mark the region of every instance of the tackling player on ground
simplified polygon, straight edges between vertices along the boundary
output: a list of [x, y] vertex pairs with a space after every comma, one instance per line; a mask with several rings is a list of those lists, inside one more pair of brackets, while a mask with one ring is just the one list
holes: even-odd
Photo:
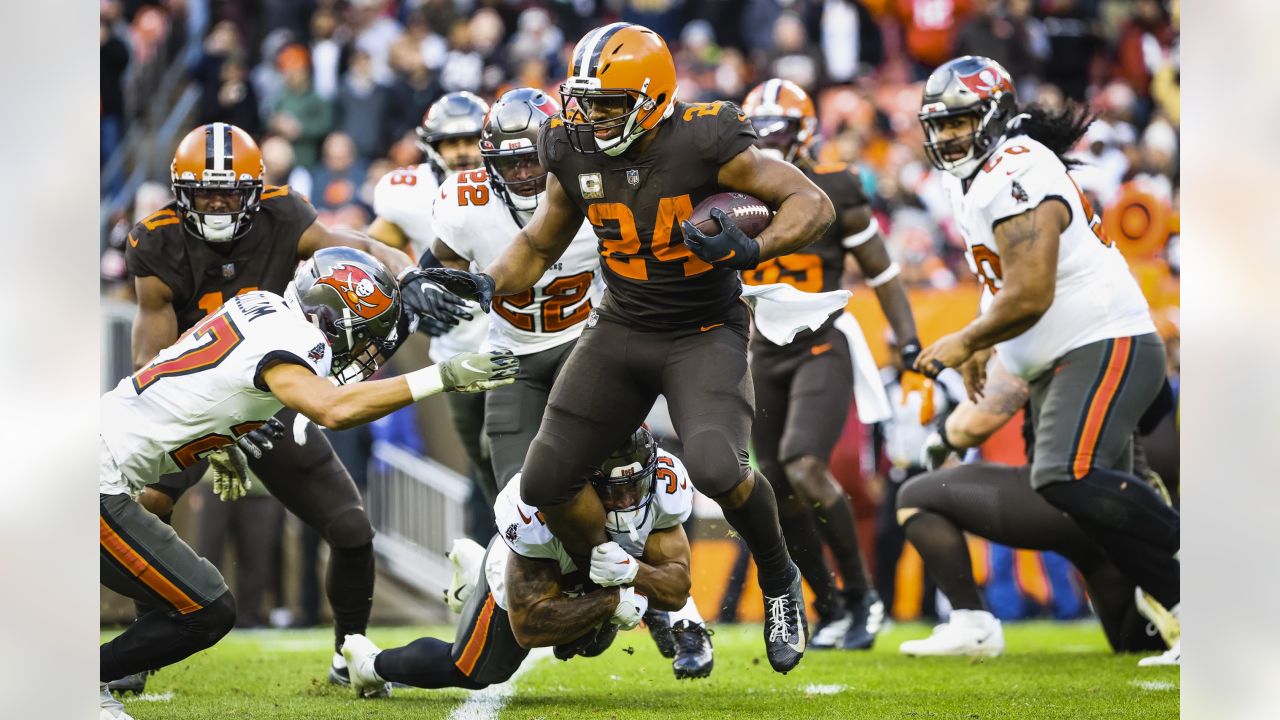
[[[132, 351], [135, 369], [141, 368], [192, 326], [216, 312], [231, 297], [257, 289], [282, 294], [300, 262], [327, 247], [352, 247], [373, 255], [393, 273], [417, 271], [410, 257], [355, 232], [330, 230], [318, 221], [312, 204], [285, 186], [264, 186], [261, 151], [242, 129], [223, 123], [212, 123], [194, 129], [179, 142], [170, 171], [175, 201], [139, 222], [129, 234], [125, 260], [135, 283], [139, 303], [132, 330]], [[368, 622], [374, 585], [373, 532], [358, 489], [321, 432], [309, 425], [298, 442], [291, 431], [281, 438], [272, 454], [249, 461], [254, 472], [281, 503], [324, 538], [331, 550], [325, 590], [335, 618], [335, 653], [329, 676], [334, 681], [345, 680], [337, 648], [345, 634], [364, 630]], [[141, 497], [142, 505], [167, 521], [178, 498], [203, 476], [203, 462], [176, 474], [154, 479]], [[407, 278], [406, 310], [417, 317], [427, 305], [438, 310], [432, 317], [445, 317], [446, 292], [422, 293], [423, 280]], [[146, 679], [144, 675], [115, 686], [140, 693]], [[296, 414], [287, 409], [280, 418], [286, 426], [293, 426]]]
[[[756, 416], [751, 435], [758, 463], [778, 495], [781, 524], [792, 556], [816, 595], [820, 619], [811, 644], [816, 648], [870, 649], [884, 615], [884, 606], [866, 574], [851, 502], [829, 471], [827, 462], [843, 430], [854, 393], [852, 358], [848, 341], [836, 324], [839, 312], [816, 331], [804, 331], [788, 345], [776, 345], [758, 332], [751, 337], [751, 371], [756, 397]], [[920, 349], [914, 321], [897, 265], [890, 258], [855, 171], [844, 163], [817, 163], [811, 153], [818, 122], [812, 101], [798, 85], [775, 77], [753, 88], [742, 106], [759, 136], [756, 144], [762, 152], [794, 164], [832, 200], [838, 218], [817, 241], [800, 251], [776, 257], [743, 272], [743, 282], [752, 285], [784, 282], [809, 293], [840, 289], [846, 255], [852, 254], [863, 271], [897, 337], [909, 339], [900, 345], [905, 367], [911, 368]], [[843, 593], [837, 592], [822, 548], [824, 541], [835, 557], [843, 582]]]
[[[590, 485], [609, 514], [607, 531], [611, 541], [593, 551], [589, 564], [581, 568], [549, 529], [540, 510], [521, 501], [515, 481], [502, 490], [494, 510], [501, 540], [494, 537], [479, 568], [453, 643], [434, 638], [421, 638], [403, 647], [380, 651], [365, 636], [349, 636], [344, 648], [357, 694], [393, 681], [424, 688], [459, 687], [477, 690], [509, 679], [532, 648], [553, 646], [559, 659], [598, 655], [608, 648], [619, 629], [635, 628], [648, 606], [679, 612], [686, 603], [690, 586], [690, 545], [681, 525], [692, 513], [693, 488], [680, 460], [660, 449], [648, 431], [641, 427], [590, 476]], [[711, 643], [700, 619], [679, 618], [673, 626], [679, 653], [673, 666], [677, 678], [707, 677], [713, 668]]]
[[[623, 22], [592, 29], [575, 47], [568, 79], [560, 86], [565, 110], [543, 128], [538, 145], [542, 165], [549, 170], [546, 200], [500, 258], [479, 275], [441, 269], [432, 275], [455, 293], [479, 300], [486, 310], [495, 296], [518, 294], [533, 286], [571, 243], [585, 217], [597, 233], [607, 289], [552, 390], [546, 413], [522, 469], [521, 500], [542, 510], [550, 528], [572, 556], [583, 561], [606, 540], [604, 509], [584, 480], [610, 447], [617, 446], [639, 425], [659, 394], [666, 396], [674, 425], [685, 447], [684, 459], [703, 492], [714, 499], [755, 556], [764, 597], [766, 653], [774, 669], [785, 673], [800, 661], [808, 635], [799, 572], [791, 561], [779, 528], [777, 506], [769, 482], [750, 467], [747, 450], [754, 403], [747, 359], [747, 315], [737, 272], [796, 250], [818, 238], [835, 218], [829, 199], [793, 165], [765, 157], [753, 144], [755, 133], [745, 115], [729, 102], [688, 104], [678, 101], [674, 60], [662, 39], [649, 29]], [[707, 237], [685, 222], [700, 201], [727, 188], [758, 197], [778, 213], [758, 238], [748, 237], [720, 211], [721, 233]]]
[[[925, 150], [935, 168], [946, 171], [943, 183], [969, 250], [972, 267], [984, 283], [981, 315], [961, 331], [945, 336], [922, 352], [916, 366], [932, 374], [945, 367], [960, 368], [972, 395], [980, 394], [987, 361], [995, 347], [1006, 368], [1029, 383], [1035, 441], [1030, 484], [1051, 505], [1070, 516], [1114, 564], [1178, 617], [1180, 517], [1149, 485], [1128, 472], [1128, 456], [1135, 427], [1164, 384], [1165, 356], [1145, 300], [1124, 259], [1104, 233], [1101, 222], [1068, 173], [1061, 157], [1085, 132], [1090, 118], [1072, 107], [1057, 115], [1038, 108], [1018, 108], [1009, 74], [989, 58], [966, 56], [941, 65], [926, 81], [920, 116], [926, 135]], [[1175, 662], [1181, 650], [1176, 642], [1167, 658]]]
[[329, 429], [344, 429], [370, 421], [441, 391], [478, 392], [512, 380], [520, 361], [509, 354], [469, 354], [399, 377], [359, 384], [393, 353], [402, 334], [400, 296], [393, 277], [373, 256], [345, 247], [318, 250], [300, 269], [282, 297], [256, 290], [234, 296], [101, 399], [100, 575], [103, 585], [154, 608], [100, 648], [101, 715], [113, 718], [128, 717], [107, 690], [108, 681], [170, 665], [214, 644], [235, 625], [235, 603], [216, 567], [194, 553], [168, 525], [133, 500], [161, 476], [208, 461], [214, 467], [216, 487], [244, 483], [249, 468], [238, 442], [269, 458], [271, 441], [253, 435], [285, 406]]
[[[604, 289], [593, 227], [584, 221], [566, 251], [533, 287], [520, 294], [495, 298], [487, 347], [509, 350], [521, 358], [521, 370], [514, 384], [486, 394], [484, 426], [497, 485], [491, 492], [495, 497], [519, 471], [544, 414], [550, 392], [592, 310], [599, 304]], [[464, 270], [473, 264], [484, 268], [498, 258], [546, 197], [547, 172], [538, 160], [537, 140], [541, 126], [559, 113], [560, 105], [539, 89], [517, 87], [497, 99], [485, 119], [479, 141], [485, 169], [456, 174], [444, 183], [433, 206], [433, 255], [446, 266]], [[652, 608], [644, 620], [665, 656], [676, 657], [670, 621], [665, 612]], [[466, 567], [479, 561], [485, 549], [475, 543], [458, 541], [450, 556], [455, 565]], [[691, 599], [688, 612], [701, 623]]]

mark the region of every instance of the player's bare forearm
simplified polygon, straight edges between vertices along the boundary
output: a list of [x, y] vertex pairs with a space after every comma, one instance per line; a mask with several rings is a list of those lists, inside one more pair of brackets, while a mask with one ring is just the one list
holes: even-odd
[[512, 553], [507, 563], [505, 580], [511, 626], [517, 641], [524, 648], [546, 647], [574, 641], [611, 618], [619, 602], [619, 591], [613, 588], [606, 588], [575, 597], [566, 597], [561, 586], [559, 564], [548, 560], [534, 560]]
[[690, 566], [690, 545], [681, 525], [677, 525], [672, 528], [652, 532], [647, 541], [637, 574], [632, 584], [636, 591], [646, 596], [651, 607], [662, 610], [671, 611], [679, 610], [687, 601], [691, 585]]
[[1018, 336], [1030, 329], [1051, 306], [1054, 298], [1060, 234], [1070, 222], [1070, 212], [1062, 202], [1052, 199], [1044, 202], [1037, 208], [1001, 222], [995, 227], [994, 234], [1002, 265], [1002, 286], [985, 312], [964, 329], [962, 339], [971, 351], [988, 348], [998, 343]]
[[537, 282], [551, 265], [563, 255], [582, 225], [584, 217], [566, 193], [554, 174], [548, 174], [546, 197], [539, 205], [530, 221], [516, 236], [500, 257], [484, 270], [495, 280], [495, 295], [509, 295], [527, 290]]
[[443, 267], [465, 271], [469, 269], [470, 265], [469, 259], [461, 256], [449, 245], [437, 237], [433, 241], [430, 251], [435, 258]]
[[319, 425], [332, 430], [343, 430], [373, 421], [414, 402], [408, 383], [403, 376], [337, 386], [298, 364], [280, 362], [267, 367], [262, 374], [263, 381], [274, 395], [286, 406], [304, 415]]
[[403, 249], [409, 247], [409, 239], [397, 225], [381, 217], [376, 217], [365, 231], [371, 238], [394, 248]]
[[854, 257], [868, 283], [874, 287], [881, 308], [900, 343], [918, 336], [907, 293], [881, 235], [875, 228], [869, 207], [864, 204], [843, 213], [840, 220], [843, 234], [848, 237], [868, 232], [875, 233], [872, 237], [852, 247], [849, 251]]
[[131, 338], [133, 369], [137, 370], [152, 360], [159, 351], [174, 343], [179, 335], [176, 314], [172, 305], [172, 292], [166, 284], [155, 276], [142, 276], [135, 278], [135, 289], [138, 300], [138, 308], [133, 322]]
[[301, 257], [308, 258], [318, 250], [330, 247], [350, 247], [368, 253], [377, 259], [394, 275], [398, 276], [405, 268], [416, 265], [414, 259], [399, 249], [373, 239], [361, 232], [345, 229], [329, 229], [318, 221], [313, 223], [302, 235], [299, 240], [298, 252]]
[[717, 183], [725, 188], [749, 194], [761, 199], [777, 212], [770, 224], [756, 239], [760, 246], [759, 259], [762, 261], [794, 252], [818, 239], [836, 219], [833, 206], [827, 195], [792, 164], [767, 157], [756, 148], [750, 147], [722, 166], [717, 176]]
[[905, 341], [917, 337], [917, 331], [912, 311], [905, 286], [900, 278], [895, 278], [874, 289], [883, 312], [894, 332], [895, 338], [899, 338]]
[[495, 295], [508, 295], [524, 291], [533, 286], [561, 254], [557, 253], [553, 256], [547, 250], [540, 250], [531, 243], [526, 231], [522, 230], [504, 251], [485, 271], [495, 282]]

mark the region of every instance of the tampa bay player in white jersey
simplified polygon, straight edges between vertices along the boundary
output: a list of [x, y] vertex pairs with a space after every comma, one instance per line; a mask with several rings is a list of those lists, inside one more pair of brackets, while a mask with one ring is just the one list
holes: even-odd
[[[921, 353], [916, 368], [934, 375], [944, 367], [960, 368], [972, 397], [981, 394], [986, 364], [995, 350], [1006, 368], [1029, 383], [1035, 440], [1031, 469], [1031, 484], [1049, 503], [1071, 517], [1104, 550], [1110, 559], [1176, 619], [1178, 615], [1180, 517], [1149, 485], [1130, 473], [1132, 435], [1139, 419], [1158, 394], [1164, 380], [1164, 350], [1139, 287], [1061, 158], [1084, 133], [1092, 119], [1086, 110], [1070, 105], [1061, 113], [1017, 105], [1012, 81], [1003, 67], [988, 58], [965, 56], [941, 65], [927, 80], [919, 116], [925, 131], [925, 151], [934, 167], [947, 172], [943, 184], [968, 248], [971, 266], [984, 284], [980, 316], [959, 332], [946, 335]], [[1167, 654], [1143, 661], [1148, 664], [1177, 664], [1181, 649], [1176, 642]]]
[[649, 605], [675, 611], [674, 639], [679, 649], [673, 667], [677, 678], [707, 677], [713, 668], [712, 646], [700, 617], [689, 615], [690, 545], [681, 525], [692, 513], [693, 487], [680, 460], [659, 448], [650, 433], [641, 427], [607, 458], [589, 480], [608, 512], [607, 533], [611, 541], [593, 550], [589, 567], [578, 567], [558, 539], [550, 531], [538, 509], [521, 501], [518, 481], [507, 484], [493, 509], [499, 532], [474, 571], [454, 642], [423, 637], [405, 646], [381, 651], [364, 635], [348, 635], [343, 649], [358, 696], [392, 681], [423, 688], [459, 687], [476, 690], [509, 680], [533, 647], [554, 647], [557, 658], [600, 655], [613, 642], [618, 630], [635, 628]]
[[[563, 255], [527, 292], [495, 300], [487, 343], [493, 348], [509, 350], [522, 359], [522, 373], [504, 393], [485, 396], [485, 420], [498, 491], [520, 470], [529, 445], [540, 424], [552, 384], [603, 292], [596, 237], [590, 224], [584, 221]], [[561, 111], [558, 103], [540, 89], [518, 88], [508, 91], [494, 103], [484, 121], [479, 143], [484, 169], [452, 175], [443, 183], [432, 210], [435, 238], [430, 250], [444, 266], [465, 270], [473, 266], [486, 267], [505, 250], [545, 197], [547, 172], [538, 161], [537, 138], [541, 124]]]
[[[374, 220], [366, 231], [370, 236], [422, 259], [426, 266], [439, 266], [430, 253], [435, 235], [432, 208], [440, 194], [441, 184], [460, 173], [476, 172], [482, 165], [478, 143], [488, 105], [473, 93], [461, 91], [445, 94], [429, 108], [417, 130], [418, 146], [427, 160], [416, 166], [398, 168], [382, 177], [374, 189]], [[420, 313], [420, 329], [432, 336], [428, 352], [432, 362], [440, 362], [458, 353], [478, 351], [488, 335], [490, 320], [486, 313], [446, 313]], [[476, 481], [483, 492], [486, 505], [494, 500], [492, 469], [482, 440], [484, 407], [483, 396], [448, 395], [449, 412], [456, 431], [477, 476]], [[446, 302], [434, 284], [419, 283], [423, 309]], [[406, 307], [413, 307], [416, 298], [406, 297]]]
[[465, 354], [403, 376], [360, 384], [392, 353], [409, 324], [403, 323], [398, 285], [382, 264], [366, 253], [348, 248], [318, 250], [298, 271], [283, 297], [260, 290], [237, 295], [101, 399], [100, 492], [100, 578], [108, 588], [155, 607], [100, 648], [101, 718], [128, 718], [121, 703], [109, 694], [106, 683], [131, 674], [166, 666], [213, 645], [235, 625], [235, 603], [218, 570], [184, 543], [170, 527], [135, 501], [146, 484], [207, 458], [215, 471], [215, 489], [235, 496], [247, 489], [247, 465], [242, 445], [258, 456], [283, 434], [282, 425], [264, 433], [266, 423], [285, 406], [332, 430], [362, 424], [441, 391], [479, 392], [513, 381], [520, 360], [506, 353]]

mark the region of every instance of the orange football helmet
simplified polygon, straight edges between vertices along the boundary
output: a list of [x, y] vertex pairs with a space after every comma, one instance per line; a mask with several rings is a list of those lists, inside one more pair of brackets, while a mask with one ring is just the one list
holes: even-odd
[[255, 141], [243, 130], [227, 123], [215, 122], [195, 128], [180, 141], [171, 166], [171, 183], [184, 228], [196, 237], [209, 242], [227, 242], [239, 239], [247, 233], [258, 210], [263, 186], [264, 169], [261, 152]]
[[603, 152], [612, 156], [620, 155], [636, 140], [672, 114], [677, 86], [674, 60], [664, 40], [649, 28], [628, 23], [618, 22], [589, 31], [577, 44], [573, 53], [569, 76], [560, 87], [564, 109], [561, 114], [573, 149], [585, 153]]
[[772, 78], [758, 85], [749, 92], [742, 105], [743, 111], [750, 119], [758, 135], [757, 146], [766, 151], [774, 151], [789, 163], [800, 157], [808, 158], [811, 147], [816, 137], [818, 121], [813, 102], [804, 90], [792, 81], [776, 78]]

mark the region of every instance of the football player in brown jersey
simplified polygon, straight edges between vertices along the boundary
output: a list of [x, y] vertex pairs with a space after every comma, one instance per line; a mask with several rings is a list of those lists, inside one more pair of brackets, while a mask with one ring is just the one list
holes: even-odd
[[[755, 556], [764, 597], [766, 650], [773, 669], [786, 673], [799, 662], [809, 638], [799, 575], [782, 539], [773, 487], [749, 463], [747, 448], [755, 403], [747, 358], [748, 325], [738, 272], [799, 249], [820, 237], [835, 218], [831, 203], [817, 186], [792, 165], [766, 156], [753, 146], [756, 135], [748, 118], [732, 102], [686, 103], [678, 101], [674, 61], [664, 41], [650, 29], [627, 23], [615, 23], [589, 31], [575, 47], [568, 79], [561, 86], [564, 110], [543, 126], [538, 145], [542, 165], [550, 171], [545, 201], [503, 254], [480, 275], [445, 269], [426, 271], [452, 292], [478, 299], [486, 310], [494, 295], [509, 295], [530, 288], [565, 250], [585, 217], [598, 235], [607, 290], [553, 387], [544, 419], [522, 468], [521, 499], [542, 509], [550, 527], [570, 553], [582, 558], [606, 540], [602, 505], [582, 479], [641, 422], [659, 394], [665, 394], [691, 476], [699, 479], [699, 490], [716, 500]], [[749, 237], [730, 218], [715, 210], [722, 232], [708, 237], [686, 222], [701, 200], [727, 189], [759, 197], [777, 213], [759, 237]]]
[[[415, 292], [419, 272], [409, 256], [356, 232], [330, 229], [316, 220], [317, 213], [308, 200], [286, 186], [264, 186], [262, 155], [255, 141], [239, 127], [217, 122], [195, 128], [179, 142], [170, 171], [175, 200], [138, 223], [127, 236], [126, 264], [134, 279], [139, 304], [132, 331], [132, 357], [137, 370], [187, 330], [235, 295], [254, 290], [283, 293], [299, 261], [326, 247], [347, 246], [370, 253], [400, 278], [406, 311], [421, 311], [414, 298], [442, 296], [441, 292]], [[374, 581], [373, 531], [356, 486], [318, 427], [307, 425], [303, 442], [295, 442], [291, 432], [276, 442], [274, 450], [249, 463], [266, 487], [291, 511], [329, 542], [331, 553], [325, 590], [335, 618], [335, 650], [339, 649], [345, 634], [365, 632], [371, 607]], [[147, 487], [139, 501], [162, 519], [169, 518], [176, 500], [203, 475], [204, 462]], [[329, 678], [336, 683], [346, 681], [345, 664], [336, 651]], [[145, 678], [132, 677], [115, 687], [140, 691]], [[278, 417], [290, 428], [297, 414], [287, 410]]]
[[[819, 621], [811, 645], [816, 648], [869, 649], [885, 612], [877, 592], [870, 587], [859, 545], [852, 504], [828, 469], [828, 460], [845, 424], [853, 393], [852, 361], [848, 341], [836, 323], [837, 314], [818, 330], [802, 332], [792, 343], [780, 347], [756, 332], [749, 346], [758, 413], [751, 433], [757, 461], [779, 497], [780, 519], [791, 553], [818, 599]], [[776, 77], [755, 86], [742, 104], [759, 137], [756, 143], [763, 153], [792, 163], [828, 195], [838, 218], [815, 243], [799, 251], [773, 258], [743, 273], [743, 282], [751, 285], [784, 282], [809, 293], [840, 289], [846, 255], [854, 255], [896, 336], [909, 339], [901, 347], [908, 369], [920, 350], [914, 320], [897, 264], [891, 260], [854, 169], [843, 163], [817, 163], [812, 153], [818, 124], [813, 102], [800, 86]], [[822, 549], [823, 542], [831, 549], [843, 581], [843, 592], [837, 592]]]

